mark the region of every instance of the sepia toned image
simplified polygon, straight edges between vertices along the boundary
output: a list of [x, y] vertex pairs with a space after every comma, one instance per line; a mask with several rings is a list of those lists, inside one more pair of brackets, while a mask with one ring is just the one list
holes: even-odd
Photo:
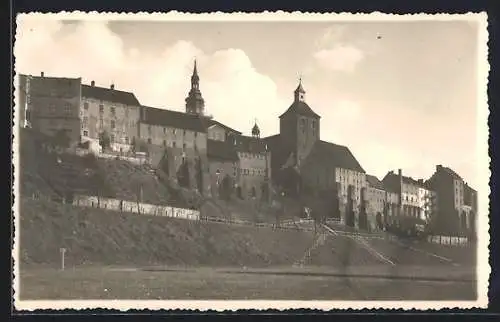
[[489, 178], [487, 80], [488, 72], [486, 14], [397, 16], [377, 14], [356, 15], [272, 14], [19, 14], [15, 39], [14, 144], [14, 299], [17, 310], [44, 308], [185, 309], [408, 308], [486, 307], [489, 274], [488, 255]]

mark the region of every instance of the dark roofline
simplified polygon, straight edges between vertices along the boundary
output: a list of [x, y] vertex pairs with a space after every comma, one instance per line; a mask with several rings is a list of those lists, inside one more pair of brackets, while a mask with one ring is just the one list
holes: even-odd
[[[82, 97], [86, 97], [93, 98], [100, 100], [114, 102], [129, 105], [142, 106], [133, 92], [124, 91], [113, 88], [114, 89], [104, 87], [82, 84], [81, 87], [82, 93]], [[105, 97], [103, 96], [110, 93], [110, 97]]]
[[228, 130], [237, 134], [242, 134], [242, 132], [236, 130], [218, 121], [213, 119], [208, 119], [209, 127], [210, 127], [214, 125], [218, 125], [222, 127], [227, 130]]
[[[201, 133], [206, 133], [207, 129], [203, 118], [197, 115], [184, 113], [184, 112], [141, 105], [140, 108], [140, 123], [151, 125], [165, 126], [170, 127], [189, 130]], [[150, 112], [164, 114], [161, 116], [175, 116], [181, 119], [176, 121], [185, 120], [194, 121], [194, 123], [189, 123], [189, 125], [177, 123], [173, 124], [167, 117], [168, 122], [155, 118], [152, 122], [152, 120], [146, 117], [146, 119], [144, 118], [144, 114], [148, 115], [148, 109]], [[146, 110], [146, 113], [143, 111]]]

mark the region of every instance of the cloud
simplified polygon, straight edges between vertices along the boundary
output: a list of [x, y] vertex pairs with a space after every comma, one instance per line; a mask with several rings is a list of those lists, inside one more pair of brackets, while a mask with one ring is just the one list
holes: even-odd
[[250, 59], [243, 50], [230, 48], [210, 53], [203, 52], [188, 40], [180, 40], [157, 52], [130, 46], [103, 21], [90, 21], [68, 24], [42, 17], [32, 18], [24, 16], [18, 20], [18, 27], [14, 51], [16, 59], [16, 72], [37, 75], [43, 70], [47, 76], [82, 77], [84, 84], [94, 80], [97, 86], [107, 87], [113, 82], [117, 89], [135, 92], [141, 104], [184, 111], [185, 100], [189, 89], [194, 57], [198, 60], [198, 69], [200, 76], [200, 87], [206, 102], [207, 113], [213, 114], [217, 119], [245, 133], [249, 133], [255, 118], [265, 114], [267, 116], [258, 120], [262, 135], [275, 134], [277, 121], [276, 116], [285, 109], [290, 98], [284, 100], [278, 97], [276, 85], [272, 79], [256, 70]]
[[353, 46], [347, 45], [336, 45], [330, 49], [322, 49], [316, 52], [313, 56], [318, 64], [322, 67], [330, 70], [337, 71], [352, 72], [355, 68], [359, 62], [363, 60], [364, 56], [363, 52], [359, 49]]

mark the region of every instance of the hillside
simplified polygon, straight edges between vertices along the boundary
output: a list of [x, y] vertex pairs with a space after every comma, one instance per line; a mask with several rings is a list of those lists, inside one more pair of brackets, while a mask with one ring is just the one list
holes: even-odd
[[58, 265], [60, 258], [59, 250], [62, 246], [67, 249], [66, 263], [67, 267], [82, 265], [183, 265], [216, 266], [236, 266], [259, 267], [273, 265], [291, 265], [300, 258], [312, 243], [313, 237], [311, 233], [291, 231], [274, 231], [268, 228], [241, 227], [160, 217], [134, 215], [89, 208], [79, 208], [43, 200], [37, 201], [21, 198], [20, 259], [23, 264], [28, 265], [41, 264]]

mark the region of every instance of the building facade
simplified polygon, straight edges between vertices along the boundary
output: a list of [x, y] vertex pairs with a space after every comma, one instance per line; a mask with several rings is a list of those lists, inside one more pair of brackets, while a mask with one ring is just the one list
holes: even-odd
[[377, 230], [382, 228], [383, 221], [384, 207], [386, 207], [387, 199], [387, 194], [385, 190], [381, 181], [376, 177], [372, 175], [366, 175], [367, 187], [366, 192], [367, 212], [368, 222], [370, 230]]
[[[195, 187], [205, 193], [209, 190], [209, 186], [207, 152], [207, 137], [206, 128], [202, 120], [198, 116], [175, 111], [144, 106], [141, 106], [141, 114], [139, 126], [137, 147], [145, 147], [149, 155], [152, 166], [160, 166], [160, 162], [164, 162], [163, 167], [164, 171], [170, 178], [178, 180], [181, 171], [183, 166], [187, 167], [189, 187]], [[198, 176], [201, 170], [201, 180]]]
[[271, 154], [265, 143], [260, 137], [260, 130], [256, 123], [252, 129], [252, 136], [236, 135], [233, 138], [239, 161], [239, 180], [236, 187], [237, 195], [243, 199], [267, 199], [270, 190], [271, 166]]
[[138, 137], [140, 113], [140, 104], [133, 93], [117, 90], [113, 84], [108, 88], [98, 87], [93, 80], [90, 85], [82, 85], [82, 101], [80, 106], [81, 132], [82, 141], [98, 141], [107, 136], [109, 140], [109, 148], [114, 151], [125, 153], [130, 151], [134, 142]]
[[221, 196], [221, 189], [229, 189], [229, 195], [234, 195], [236, 186], [239, 181], [239, 159], [233, 144], [231, 142], [219, 140], [213, 140], [209, 139], [207, 142], [207, 155], [209, 164], [210, 186], [210, 194], [215, 197]]
[[471, 223], [475, 222], [476, 213], [472, 210], [473, 199], [477, 198], [477, 194], [473, 193], [473, 189], [467, 186], [462, 178], [456, 172], [449, 168], [442, 165], [437, 165], [434, 173], [426, 183], [436, 192], [437, 206], [437, 214], [432, 228], [441, 233], [456, 234], [466, 234], [472, 232], [475, 228]]
[[[322, 208], [325, 215], [339, 217], [349, 226], [357, 226], [359, 221], [359, 215], [362, 202], [362, 189], [366, 187], [365, 172], [351, 152], [347, 147], [320, 140], [320, 116], [313, 111], [305, 101], [305, 91], [300, 81], [298, 86], [294, 92], [294, 99], [292, 105], [280, 117], [280, 133], [264, 139], [272, 154], [271, 168], [273, 173], [277, 174], [288, 168], [293, 168], [300, 176], [300, 195], [309, 194], [324, 201]], [[276, 174], [273, 179], [276, 185], [283, 186], [289, 175], [281, 176]]]
[[81, 98], [81, 78], [72, 78], [46, 77], [42, 71], [41, 76], [36, 76], [20, 75], [19, 105], [24, 107], [21, 113], [21, 122], [25, 125], [32, 127], [35, 130], [52, 137], [60, 134], [63, 135], [70, 145], [74, 145], [80, 142], [80, 126], [79, 109]]

